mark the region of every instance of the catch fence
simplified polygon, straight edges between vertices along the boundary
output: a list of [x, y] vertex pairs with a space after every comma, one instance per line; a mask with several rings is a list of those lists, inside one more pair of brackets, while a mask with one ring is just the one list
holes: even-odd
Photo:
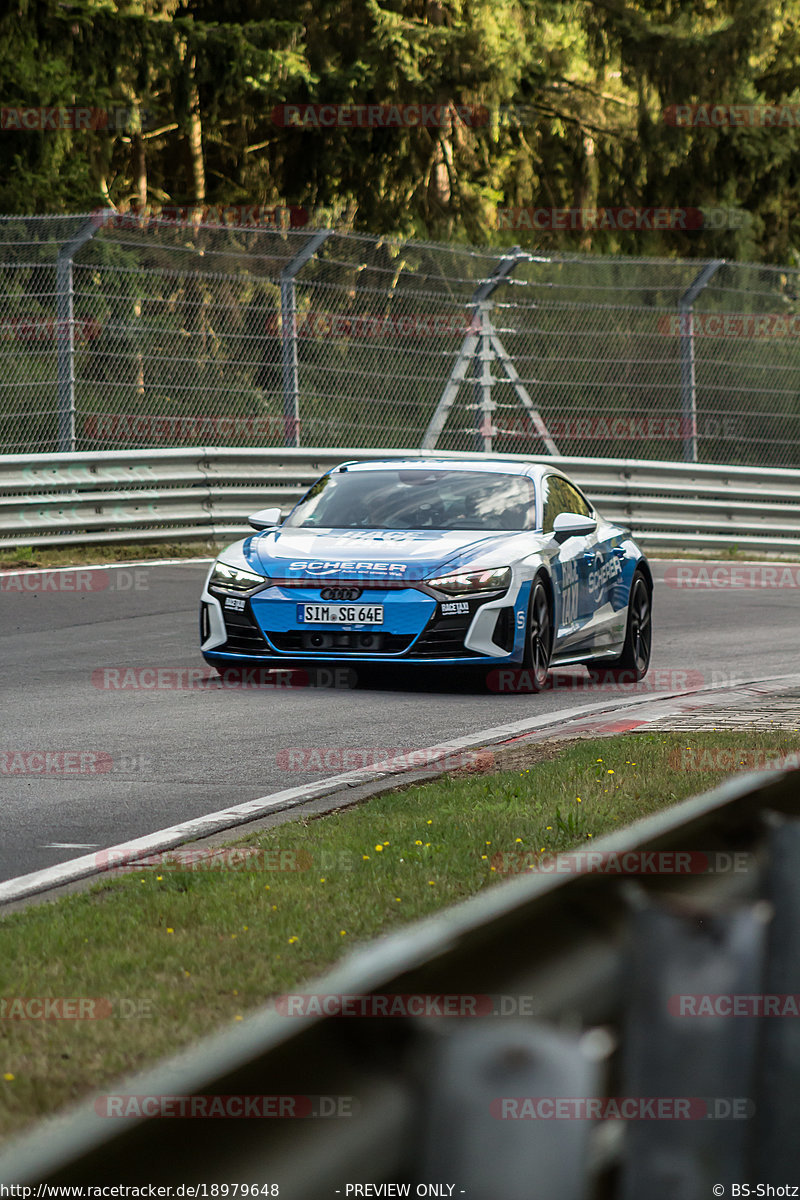
[[226, 225], [100, 211], [86, 216], [0, 217], [0, 454], [207, 446], [393, 447], [800, 467], [800, 271], [775, 266], [678, 259], [640, 259], [423, 243], [287, 226], [253, 209], [252, 224]]

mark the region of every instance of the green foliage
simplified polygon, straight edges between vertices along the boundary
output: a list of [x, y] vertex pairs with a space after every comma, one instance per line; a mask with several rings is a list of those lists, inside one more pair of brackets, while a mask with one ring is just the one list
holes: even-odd
[[[0, 143], [0, 211], [15, 213], [74, 212], [112, 204], [292, 204], [341, 212], [351, 227], [371, 232], [542, 249], [797, 261], [798, 176], [792, 159], [797, 132], [790, 127], [676, 127], [665, 122], [662, 110], [671, 104], [781, 104], [800, 100], [800, 0], [721, 0], [382, 0], [301, 0], [289, 9], [273, 0], [42, 0], [37, 5], [21, 2], [0, 18], [0, 73], [4, 81], [2, 105], [77, 105], [131, 110], [126, 121], [96, 130], [3, 131]], [[744, 228], [625, 232], [498, 229], [496, 206], [571, 208], [600, 206], [735, 207], [751, 214]], [[277, 104], [458, 104], [488, 109], [488, 120], [476, 124], [454, 117], [437, 128], [284, 128], [272, 115]]]

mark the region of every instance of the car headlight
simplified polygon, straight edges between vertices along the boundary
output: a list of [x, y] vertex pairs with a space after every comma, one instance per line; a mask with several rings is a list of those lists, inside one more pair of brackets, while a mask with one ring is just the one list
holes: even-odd
[[214, 566], [209, 581], [209, 586], [239, 593], [251, 593], [264, 585], [268, 581], [266, 577], [225, 563], [221, 561], [217, 561]]
[[444, 592], [450, 595], [462, 595], [485, 592], [502, 591], [507, 589], [511, 581], [511, 567], [503, 567], [480, 571], [452, 574], [431, 579], [426, 581], [430, 587]]

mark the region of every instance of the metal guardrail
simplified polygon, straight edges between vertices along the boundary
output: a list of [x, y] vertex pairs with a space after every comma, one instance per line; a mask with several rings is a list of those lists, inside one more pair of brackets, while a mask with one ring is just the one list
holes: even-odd
[[[114, 1095], [141, 1097], [306, 1095], [354, 1098], [355, 1115], [326, 1120], [168, 1120], [155, 1116], [110, 1120], [96, 1109], [97, 1098], [20, 1138], [0, 1155], [0, 1181], [6, 1184], [198, 1184], [274, 1184], [287, 1200], [344, 1196], [346, 1184], [370, 1182], [372, 1190], [349, 1195], [466, 1195], [471, 1200], [634, 1200], [704, 1200], [743, 1182], [787, 1185], [797, 1178], [796, 1102], [800, 1065], [800, 1023], [796, 1020], [678, 1016], [674, 996], [780, 995], [800, 993], [800, 800], [797, 771], [740, 777], [592, 845], [599, 854], [704, 854], [710, 870], [679, 874], [644, 869], [635, 882], [603, 873], [525, 875], [367, 947], [302, 992], [330, 996], [500, 996], [512, 1000], [512, 1015], [480, 1018], [287, 1016], [272, 1006], [181, 1055], [115, 1087]], [[497, 1119], [499, 1099], [592, 1097], [689, 1098], [708, 1106], [692, 1120]], [[453, 1185], [453, 1191], [417, 1191], [416, 1183]]]
[[[230, 539], [250, 531], [245, 517], [260, 507], [292, 505], [320, 474], [346, 459], [397, 458], [405, 456], [460, 457], [457, 453], [375, 449], [199, 448], [172, 450], [120, 451], [47, 455], [10, 455], [0, 457], [0, 547], [107, 543], [121, 540], [151, 542], [189, 538]], [[503, 455], [506, 459], [543, 462], [564, 470], [580, 484], [606, 517], [630, 527], [636, 537], [652, 549], [737, 549], [765, 554], [796, 554], [800, 549], [800, 470], [579, 457]]]

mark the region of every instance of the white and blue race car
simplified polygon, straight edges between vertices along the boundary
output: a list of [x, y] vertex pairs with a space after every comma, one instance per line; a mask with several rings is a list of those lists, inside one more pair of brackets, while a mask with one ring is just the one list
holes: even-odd
[[345, 462], [320, 478], [282, 521], [279, 509], [265, 509], [248, 519], [256, 533], [224, 549], [208, 575], [201, 602], [201, 653], [220, 673], [257, 665], [271, 668], [336, 662], [468, 666], [488, 671], [509, 666], [525, 670], [534, 691], [546, 687], [550, 666], [579, 664], [635, 682], [647, 673], [651, 649], [652, 575], [646, 559], [625, 528], [606, 522], [566, 475], [547, 465], [489, 457]]

